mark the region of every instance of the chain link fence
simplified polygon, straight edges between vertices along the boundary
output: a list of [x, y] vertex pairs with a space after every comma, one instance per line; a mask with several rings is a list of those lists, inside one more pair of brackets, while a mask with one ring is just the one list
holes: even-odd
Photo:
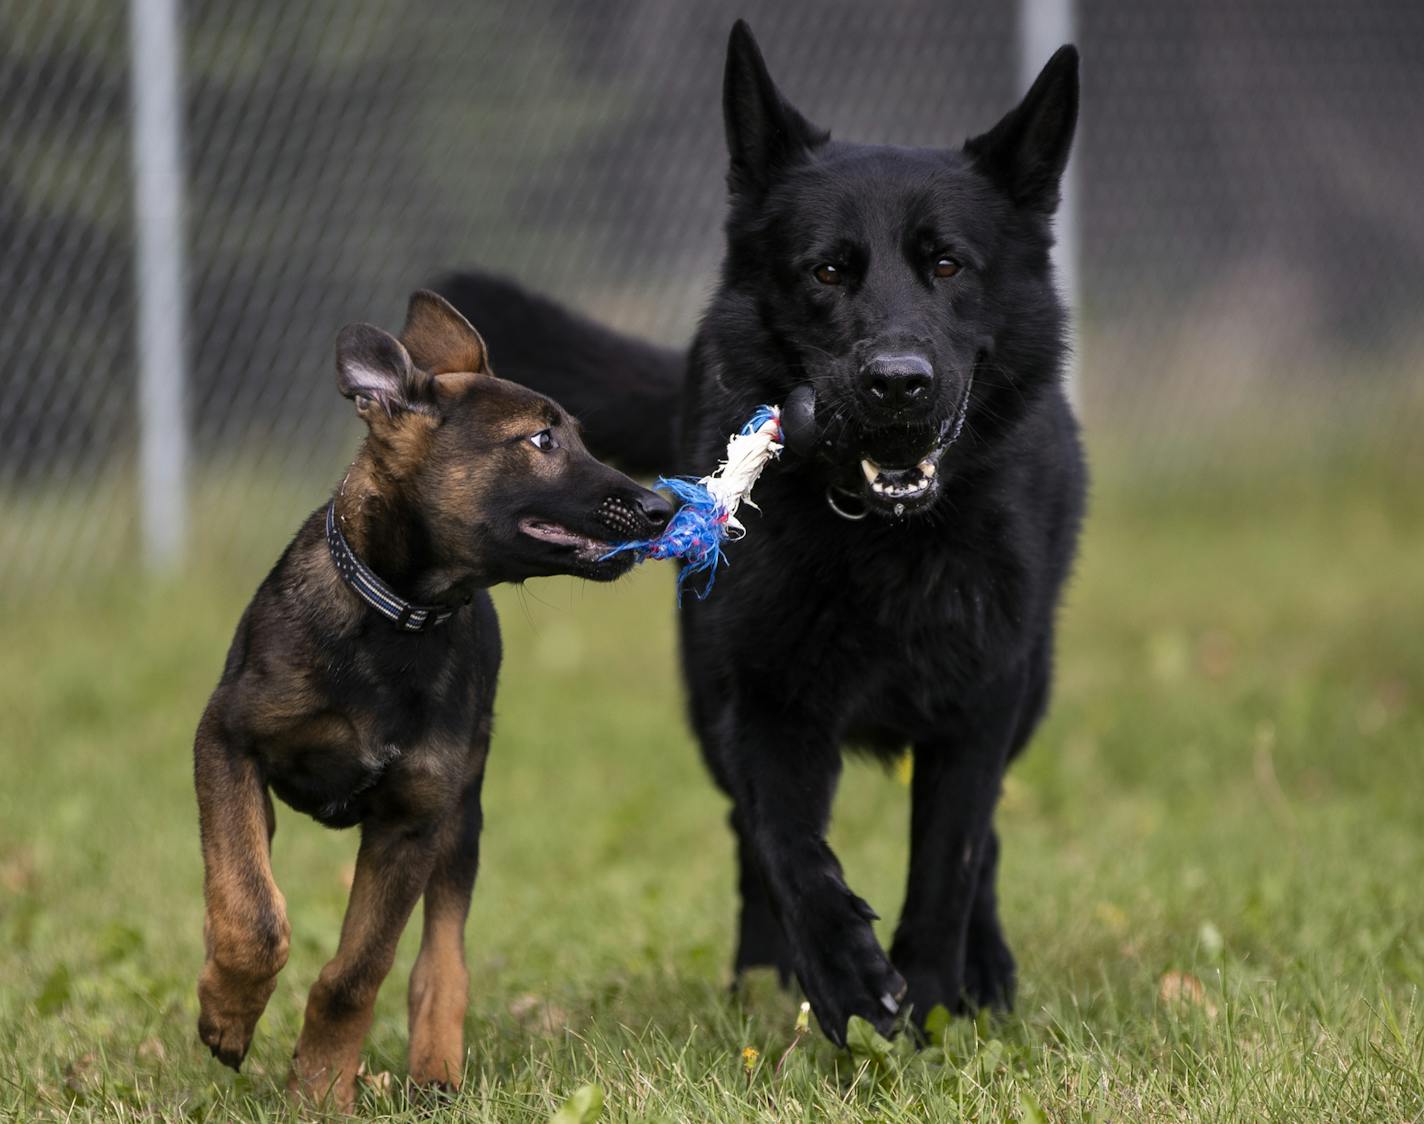
[[[626, 329], [665, 341], [687, 340], [716, 273], [724, 198], [719, 89], [726, 33], [737, 15], [750, 19], [781, 87], [811, 118], [846, 137], [947, 146], [989, 126], [1020, 94], [1023, 5], [935, 0], [417, 0], [189, 0], [177, 5], [184, 300], [162, 312], [182, 333], [181, 414], [186, 441], [183, 559], [218, 551], [264, 563], [274, 551], [267, 527], [293, 526], [343, 468], [358, 432], [332, 381], [331, 339], [342, 324], [361, 319], [396, 327], [409, 291], [445, 268], [471, 262], [503, 270]], [[1419, 368], [1424, 352], [1424, 213], [1416, 191], [1424, 173], [1424, 7], [1415, 2], [1078, 0], [1075, 35], [1084, 55], [1084, 111], [1075, 162], [1076, 243], [1081, 260], [1079, 399], [1093, 435], [1145, 459], [1181, 446], [1207, 456], [1225, 428], [1248, 418], [1274, 429], [1286, 415], [1321, 433], [1359, 420], [1363, 440], [1408, 441], [1424, 420]], [[131, 36], [131, 0], [49, 0], [0, 6], [0, 328], [0, 576], [10, 590], [57, 582], [77, 568], [124, 571], [142, 554], [142, 486], [143, 401], [137, 276], [135, 97], [161, 61]]]

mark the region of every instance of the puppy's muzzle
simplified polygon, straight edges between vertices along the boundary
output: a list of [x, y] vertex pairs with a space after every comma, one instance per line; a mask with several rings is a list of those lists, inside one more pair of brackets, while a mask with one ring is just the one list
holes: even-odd
[[634, 496], [613, 495], [606, 498], [596, 511], [597, 518], [603, 525], [622, 538], [634, 539], [655, 537], [661, 532], [675, 512], [669, 501], [659, 494], [644, 489]]

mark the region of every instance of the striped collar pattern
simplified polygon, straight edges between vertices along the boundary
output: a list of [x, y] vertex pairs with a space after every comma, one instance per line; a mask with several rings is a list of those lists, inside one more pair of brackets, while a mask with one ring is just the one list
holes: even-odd
[[338, 526], [334, 498], [326, 508], [325, 535], [331, 557], [346, 584], [368, 605], [404, 631], [419, 633], [445, 623], [459, 608], [446, 605], [416, 605], [400, 597], [360, 560], [350, 546]]

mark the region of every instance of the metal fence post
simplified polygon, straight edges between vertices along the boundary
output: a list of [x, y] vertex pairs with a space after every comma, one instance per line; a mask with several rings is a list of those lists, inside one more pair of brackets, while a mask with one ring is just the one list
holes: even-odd
[[[1076, 160], [1070, 159], [1061, 184], [1062, 197], [1055, 225], [1057, 240], [1054, 257], [1059, 283], [1069, 309], [1071, 352], [1066, 374], [1069, 397], [1076, 407], [1080, 399], [1078, 341], [1078, 325], [1080, 291], [1078, 220], [1076, 204]], [[1074, 0], [1019, 0], [1019, 44], [1020, 88], [1026, 91], [1050, 56], [1062, 44], [1073, 42], [1075, 33]]]
[[130, 53], [137, 296], [137, 353], [140, 419], [140, 497], [144, 554], [150, 570], [172, 570], [181, 564], [185, 542], [188, 440], [184, 407], [186, 294], [184, 284], [182, 125], [179, 67], [180, 45], [178, 0], [130, 0]]

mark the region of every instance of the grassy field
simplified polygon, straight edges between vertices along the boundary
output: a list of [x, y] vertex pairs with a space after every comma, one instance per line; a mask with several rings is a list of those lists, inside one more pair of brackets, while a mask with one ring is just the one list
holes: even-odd
[[[948, 1026], [938, 1047], [919, 1052], [870, 1040], [846, 1055], [811, 1035], [774, 1071], [794, 1035], [797, 1001], [758, 979], [740, 1003], [726, 996], [734, 895], [725, 813], [682, 726], [672, 650], [669, 571], [650, 570], [608, 589], [560, 581], [499, 593], [508, 653], [487, 793], [484, 857], [467, 940], [474, 984], [465, 1088], [444, 1119], [543, 1122], [585, 1086], [598, 1086], [605, 1120], [1419, 1121], [1424, 1118], [1424, 469], [1419, 455], [1312, 455], [1220, 464], [1188, 475], [1104, 467], [1079, 573], [1065, 614], [1059, 689], [1052, 717], [1008, 784], [1002, 809], [1004, 913], [1023, 979], [1015, 1017]], [[281, 813], [274, 860], [295, 929], [292, 954], [241, 1077], [221, 1068], [197, 1042], [194, 979], [201, 960], [201, 873], [190, 777], [189, 739], [237, 616], [263, 568], [209, 556], [193, 578], [163, 588], [99, 577], [49, 597], [11, 597], [0, 614], [0, 1117], [28, 1120], [285, 1119], [282, 1083], [308, 986], [336, 942], [355, 839]], [[893, 925], [903, 877], [907, 815], [903, 775], [856, 763], [848, 769], [832, 836], [854, 885]], [[405, 980], [418, 934], [411, 926], [364, 1055], [370, 1070], [360, 1109], [372, 1118], [417, 1120], [429, 1110], [403, 1093]], [[593, 1119], [587, 1091], [559, 1119]]]

